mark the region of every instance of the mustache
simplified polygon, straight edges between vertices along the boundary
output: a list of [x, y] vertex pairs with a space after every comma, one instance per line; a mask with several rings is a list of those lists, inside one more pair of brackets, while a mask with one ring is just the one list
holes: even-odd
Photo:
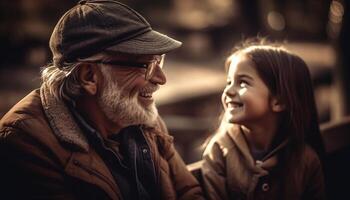
[[155, 92], [159, 89], [159, 85], [149, 85], [147, 86], [146, 86], [139, 91], [141, 92], [150, 93], [154, 93]]

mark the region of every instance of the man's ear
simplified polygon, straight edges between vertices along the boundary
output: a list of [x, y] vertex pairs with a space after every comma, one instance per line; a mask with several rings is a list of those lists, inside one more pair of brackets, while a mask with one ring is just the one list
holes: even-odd
[[281, 100], [279, 97], [272, 97], [271, 104], [272, 111], [276, 112], [280, 112], [285, 110], [285, 105]]
[[99, 79], [97, 65], [87, 64], [84, 63], [79, 66], [79, 80], [82, 87], [88, 95], [96, 95], [98, 87], [98, 83]]

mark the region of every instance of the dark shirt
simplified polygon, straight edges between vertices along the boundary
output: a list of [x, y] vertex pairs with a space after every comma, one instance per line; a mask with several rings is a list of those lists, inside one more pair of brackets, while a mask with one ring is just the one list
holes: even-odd
[[70, 109], [77, 122], [86, 135], [90, 143], [95, 149], [97, 153], [101, 156], [114, 178], [122, 194], [123, 199], [147, 200], [159, 199], [160, 195], [153, 161], [151, 155], [150, 149], [145, 138], [141, 125], [130, 126], [123, 129], [118, 133], [114, 134], [106, 140], [103, 139], [98, 131], [89, 125], [79, 113], [71, 106]]

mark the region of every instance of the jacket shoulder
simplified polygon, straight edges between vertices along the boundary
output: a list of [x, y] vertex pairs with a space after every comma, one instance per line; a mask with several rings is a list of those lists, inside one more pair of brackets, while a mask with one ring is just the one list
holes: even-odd
[[27, 121], [29, 120], [37, 119], [44, 115], [41, 103], [39, 92], [39, 90], [35, 90], [26, 96], [15, 105], [1, 118], [0, 123], [0, 131], [4, 129], [8, 129], [12, 127], [17, 127], [22, 125], [28, 123]]
[[21, 100], [8, 111], [0, 121], [0, 138], [4, 139], [10, 135], [15, 133], [20, 134], [26, 134], [32, 137], [39, 137], [44, 134], [51, 131], [44, 113], [40, 97], [39, 90], [34, 90], [29, 94]]
[[5, 151], [25, 151], [29, 153], [31, 150], [44, 153], [49, 151], [57, 154], [58, 152], [63, 153], [61, 145], [53, 133], [50, 127], [43, 110], [40, 97], [39, 90], [35, 90], [29, 94], [25, 97], [9, 110], [0, 121], [0, 139], [1, 151], [8, 149]]
[[204, 155], [209, 153], [213, 148], [217, 148], [224, 152], [233, 147], [234, 147], [235, 143], [234, 142], [234, 137], [239, 134], [239, 130], [238, 126], [232, 126], [228, 127], [221, 127], [212, 137], [209, 141], [205, 149]]

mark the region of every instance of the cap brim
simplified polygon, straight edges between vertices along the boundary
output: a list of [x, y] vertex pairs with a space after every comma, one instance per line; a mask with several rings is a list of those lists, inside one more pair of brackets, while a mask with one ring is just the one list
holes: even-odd
[[147, 32], [137, 36], [133, 38], [122, 42], [107, 48], [105, 50], [119, 52], [121, 53], [138, 54], [163, 54], [171, 51], [178, 48], [182, 45], [182, 43], [168, 36], [153, 30]]

